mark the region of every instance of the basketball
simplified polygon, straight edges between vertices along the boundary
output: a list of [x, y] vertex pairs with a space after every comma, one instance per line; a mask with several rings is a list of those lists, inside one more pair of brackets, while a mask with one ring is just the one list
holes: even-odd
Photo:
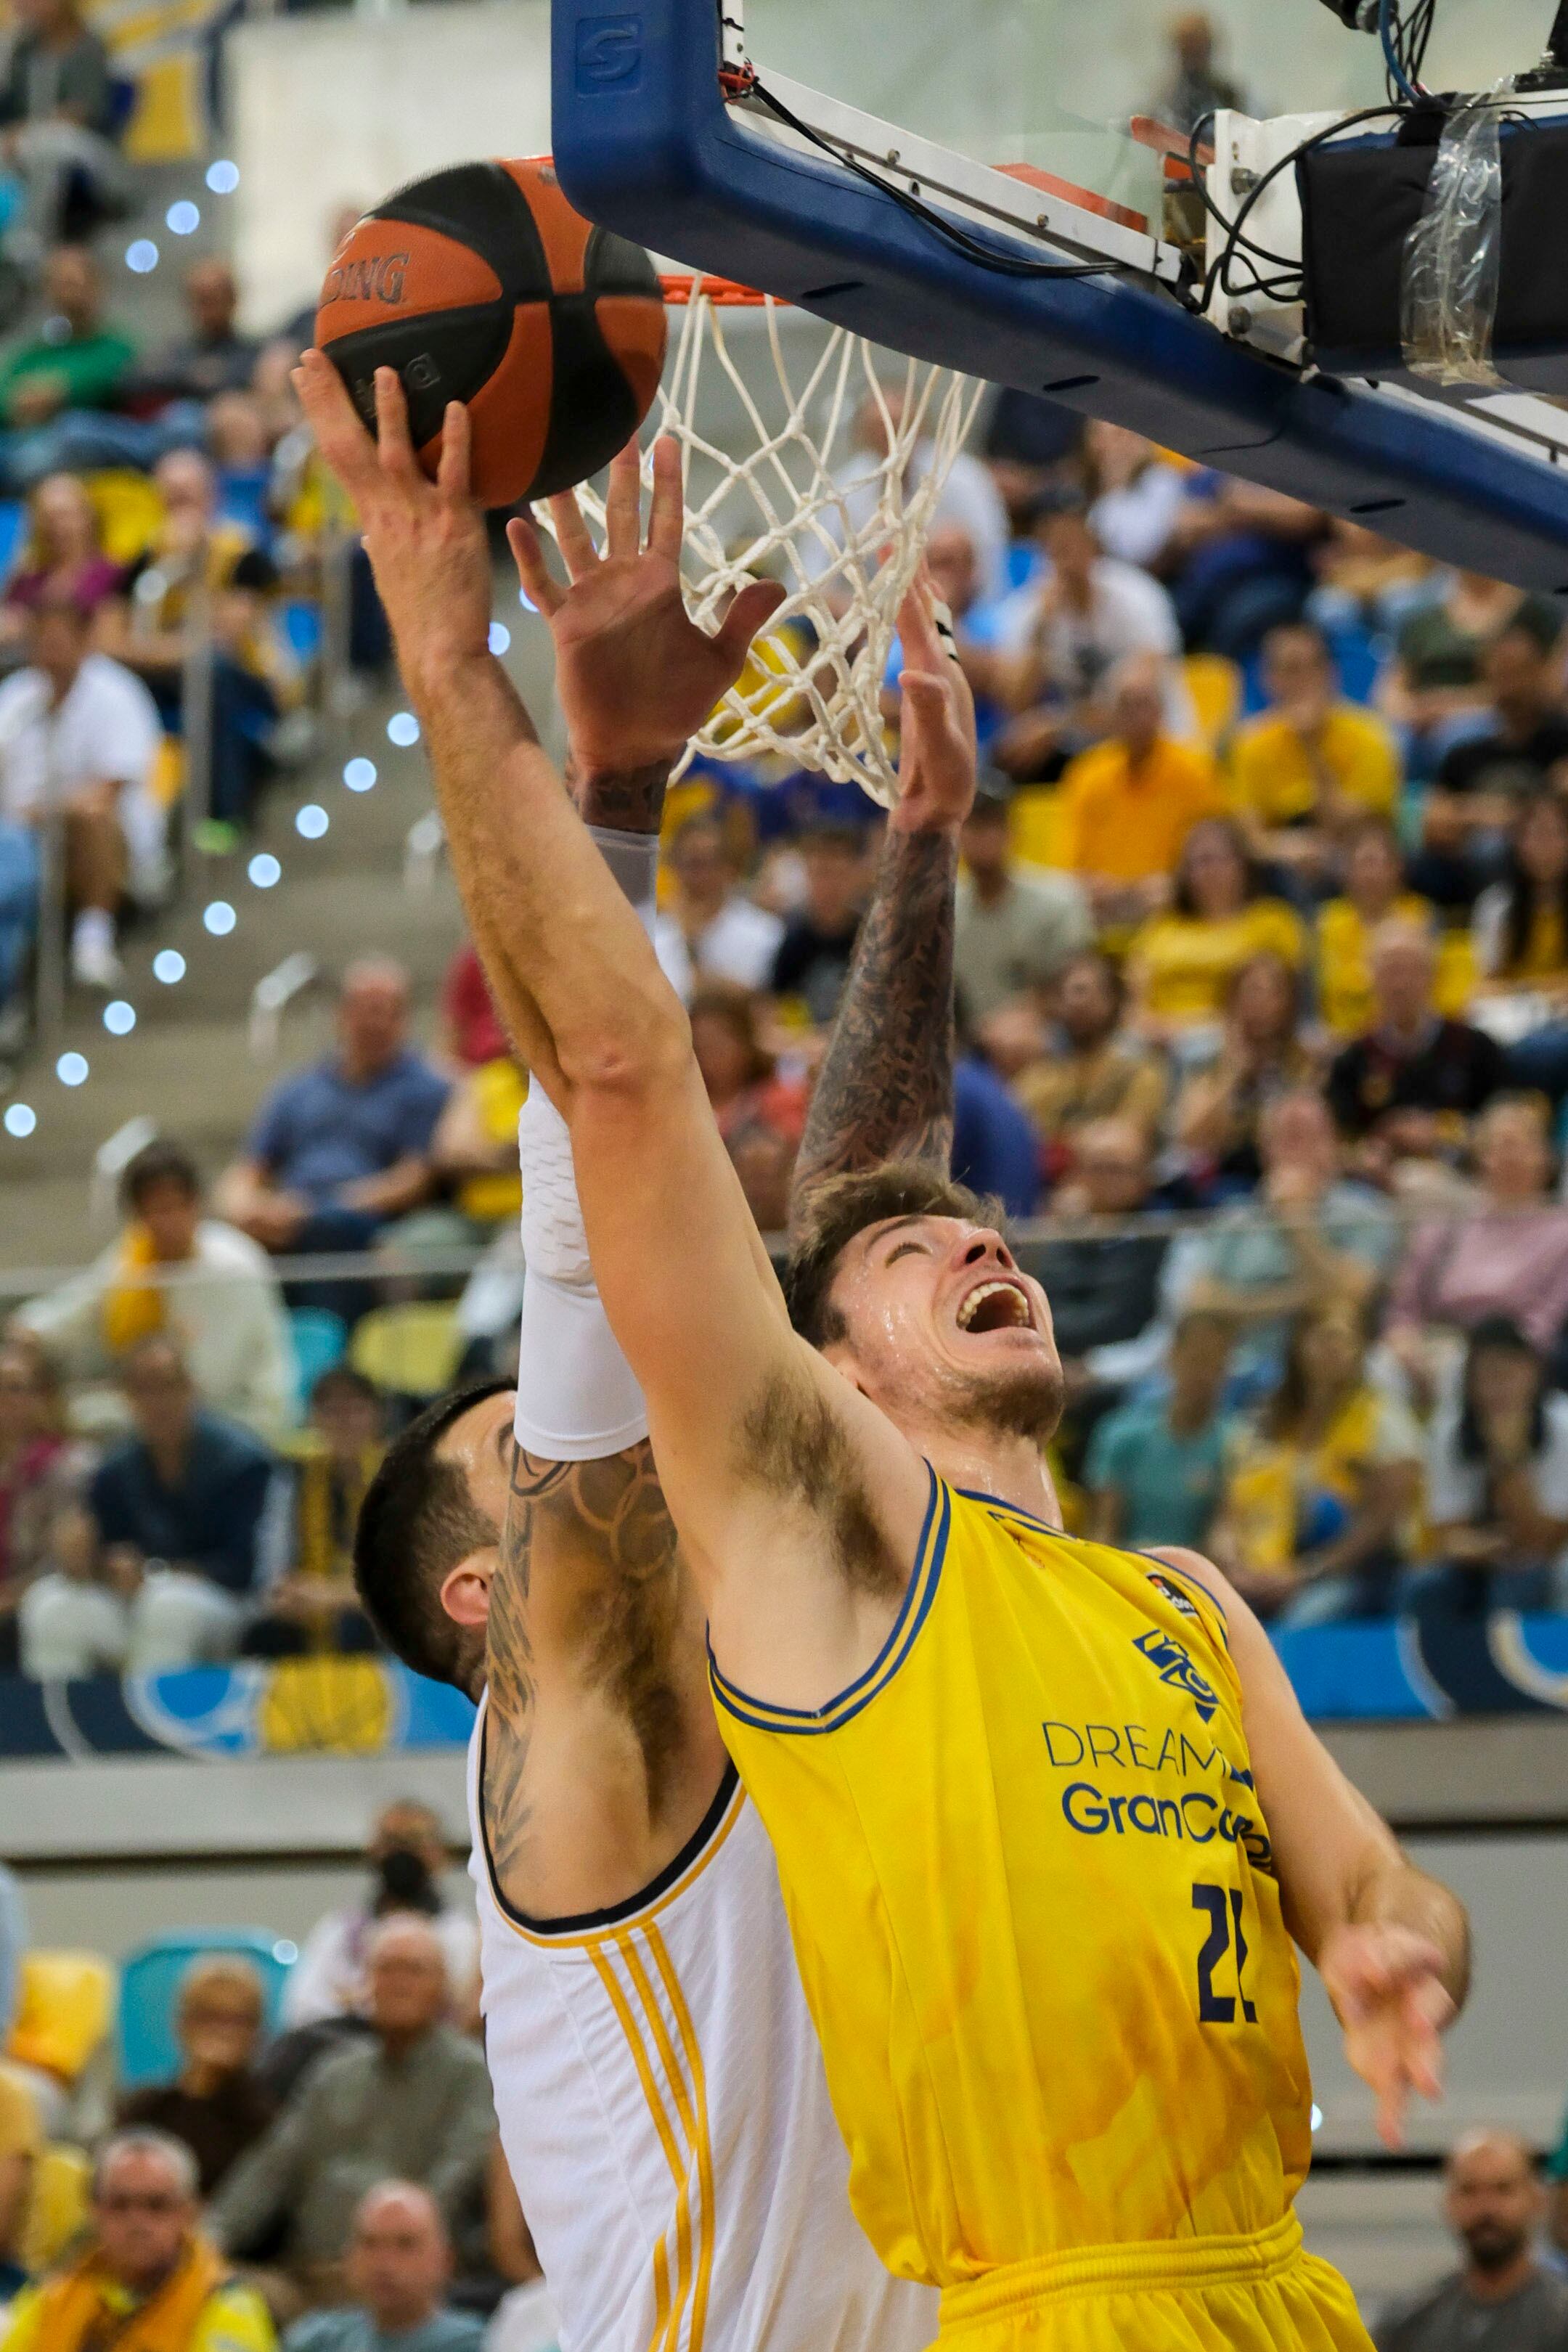
[[374, 425], [374, 376], [378, 365], [396, 369], [407, 398], [413, 438], [426, 471], [435, 474], [446, 404], [466, 402], [472, 424], [473, 494], [489, 508], [542, 498], [583, 481], [605, 466], [639, 426], [658, 388], [666, 346], [666, 318], [658, 277], [641, 247], [581, 217], [566, 201], [546, 160], [479, 161], [445, 169], [404, 185], [356, 222], [331, 256], [316, 319], [316, 341], [336, 364], [365, 421]]

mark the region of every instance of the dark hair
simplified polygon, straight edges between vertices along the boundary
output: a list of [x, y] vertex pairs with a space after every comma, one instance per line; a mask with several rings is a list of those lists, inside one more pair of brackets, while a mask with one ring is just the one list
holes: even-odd
[[1058, 988], [1069, 972], [1079, 967], [1086, 965], [1092, 968], [1105, 986], [1119, 1022], [1125, 1008], [1127, 994], [1127, 982], [1122, 966], [1098, 947], [1089, 946], [1076, 950], [1065, 960], [1055, 978]]
[[[1504, 919], [1504, 971], [1517, 971], [1524, 961], [1528, 947], [1534, 904], [1534, 886], [1526, 873], [1519, 850], [1519, 838], [1530, 818], [1540, 810], [1552, 809], [1568, 830], [1568, 809], [1554, 791], [1547, 790], [1531, 793], [1521, 802], [1511, 828], [1504, 887], [1508, 892]], [[1568, 940], [1568, 865], [1556, 886], [1557, 909]]]
[[1331, 646], [1326, 634], [1315, 622], [1302, 616], [1279, 622], [1267, 631], [1263, 640], [1262, 650], [1266, 661], [1271, 648], [1280, 638], [1296, 637], [1310, 640], [1319, 657], [1331, 668], [1337, 668]]
[[1479, 1357], [1487, 1350], [1513, 1354], [1528, 1360], [1536, 1370], [1536, 1392], [1531, 1410], [1530, 1447], [1532, 1457], [1540, 1454], [1545, 1443], [1546, 1368], [1542, 1358], [1516, 1320], [1502, 1314], [1484, 1317], [1470, 1328], [1464, 1364], [1458, 1442], [1461, 1459], [1473, 1463], [1486, 1460], [1486, 1447], [1474, 1399], [1474, 1374]]
[[397, 1435], [373, 1477], [362, 1506], [354, 1538], [354, 1580], [363, 1608], [383, 1641], [405, 1664], [421, 1675], [467, 1689], [471, 1666], [462, 1629], [445, 1614], [437, 1592], [442, 1580], [469, 1552], [499, 1540], [499, 1527], [475, 1504], [462, 1470], [437, 1455], [442, 1436], [472, 1407], [512, 1385], [494, 1378], [451, 1392], [434, 1401]]
[[1005, 1216], [999, 1203], [983, 1199], [966, 1187], [912, 1160], [892, 1160], [872, 1170], [838, 1176], [821, 1184], [810, 1195], [785, 1269], [784, 1285], [793, 1328], [814, 1347], [819, 1349], [846, 1335], [847, 1325], [829, 1297], [841, 1256], [849, 1243], [869, 1227], [893, 1218], [917, 1216], [956, 1218], [1001, 1226]]
[[1366, 1338], [1365, 1321], [1360, 1312], [1344, 1301], [1328, 1299], [1297, 1317], [1290, 1330], [1280, 1381], [1260, 1416], [1264, 1433], [1274, 1442], [1289, 1440], [1299, 1429], [1308, 1403], [1308, 1380], [1304, 1360], [1304, 1342], [1310, 1332], [1324, 1321], [1349, 1311], [1356, 1328], [1359, 1343], [1364, 1348]]
[[1189, 854], [1194, 838], [1203, 830], [1218, 831], [1224, 835], [1243, 873], [1243, 904], [1250, 905], [1263, 893], [1263, 879], [1260, 867], [1252, 854], [1244, 831], [1237, 820], [1225, 814], [1201, 818], [1192, 826], [1182, 847], [1176, 869], [1173, 897], [1173, 909], [1177, 915], [1192, 919], [1200, 919], [1187, 867]]
[[1260, 967], [1268, 970], [1281, 981], [1289, 1014], [1286, 1041], [1295, 1040], [1300, 1021], [1302, 984], [1300, 973], [1272, 950], [1260, 950], [1249, 956], [1231, 971], [1225, 984], [1224, 1007], [1227, 1015], [1232, 1013], [1251, 974]]
[[312, 1409], [335, 1391], [345, 1391], [360, 1401], [380, 1404], [383, 1401], [382, 1392], [374, 1381], [345, 1360], [330, 1366], [318, 1376], [310, 1388], [309, 1401]]
[[762, 1039], [759, 1024], [761, 1000], [756, 992], [733, 981], [715, 978], [703, 980], [693, 993], [687, 1011], [692, 1025], [704, 1016], [722, 1024], [747, 1055], [746, 1085], [759, 1085], [774, 1076], [777, 1061]]
[[158, 1184], [175, 1183], [192, 1199], [200, 1197], [203, 1183], [196, 1162], [187, 1150], [171, 1140], [158, 1139], [148, 1143], [132, 1158], [121, 1173], [120, 1191], [122, 1206], [131, 1213], [138, 1213], [147, 1193]]

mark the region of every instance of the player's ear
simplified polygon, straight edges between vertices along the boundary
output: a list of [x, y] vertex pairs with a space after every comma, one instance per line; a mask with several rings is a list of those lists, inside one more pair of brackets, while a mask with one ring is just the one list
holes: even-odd
[[482, 1629], [488, 1622], [491, 1582], [499, 1559], [498, 1547], [488, 1546], [473, 1551], [448, 1571], [439, 1589], [440, 1604], [445, 1613], [454, 1622], [464, 1626]]

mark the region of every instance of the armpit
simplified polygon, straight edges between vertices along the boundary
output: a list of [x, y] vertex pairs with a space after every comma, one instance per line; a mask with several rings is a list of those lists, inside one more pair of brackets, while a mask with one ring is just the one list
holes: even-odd
[[837, 1563], [852, 1589], [879, 1593], [899, 1591], [906, 1578], [907, 1565], [893, 1559], [872, 1511], [862, 1466], [839, 1421], [816, 1383], [791, 1370], [771, 1379], [740, 1423], [740, 1465], [747, 1477], [783, 1498], [797, 1501], [820, 1523]]

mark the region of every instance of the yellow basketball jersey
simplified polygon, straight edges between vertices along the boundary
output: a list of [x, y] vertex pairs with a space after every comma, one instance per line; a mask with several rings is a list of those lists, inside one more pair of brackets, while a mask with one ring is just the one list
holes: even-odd
[[[889, 2269], [950, 2290], [943, 2315], [991, 2273], [1096, 2250], [1122, 2250], [1135, 2269], [1160, 2243], [1213, 2261], [1224, 2242], [1262, 2242], [1284, 2261], [1299, 2242], [1289, 2207], [1310, 2160], [1310, 2081], [1298, 2016], [1299, 1978], [1248, 1756], [1222, 1611], [1203, 1586], [1153, 1559], [1068, 1538], [1003, 1502], [954, 1491], [934, 1478], [926, 1530], [899, 1620], [876, 1664], [832, 1705], [807, 1716], [752, 1700], [712, 1670], [721, 1730], [774, 1844], [800, 1966], [851, 2160], [851, 2201]], [[1344, 2308], [1324, 2341], [1365, 2343], [1341, 2283]]]

